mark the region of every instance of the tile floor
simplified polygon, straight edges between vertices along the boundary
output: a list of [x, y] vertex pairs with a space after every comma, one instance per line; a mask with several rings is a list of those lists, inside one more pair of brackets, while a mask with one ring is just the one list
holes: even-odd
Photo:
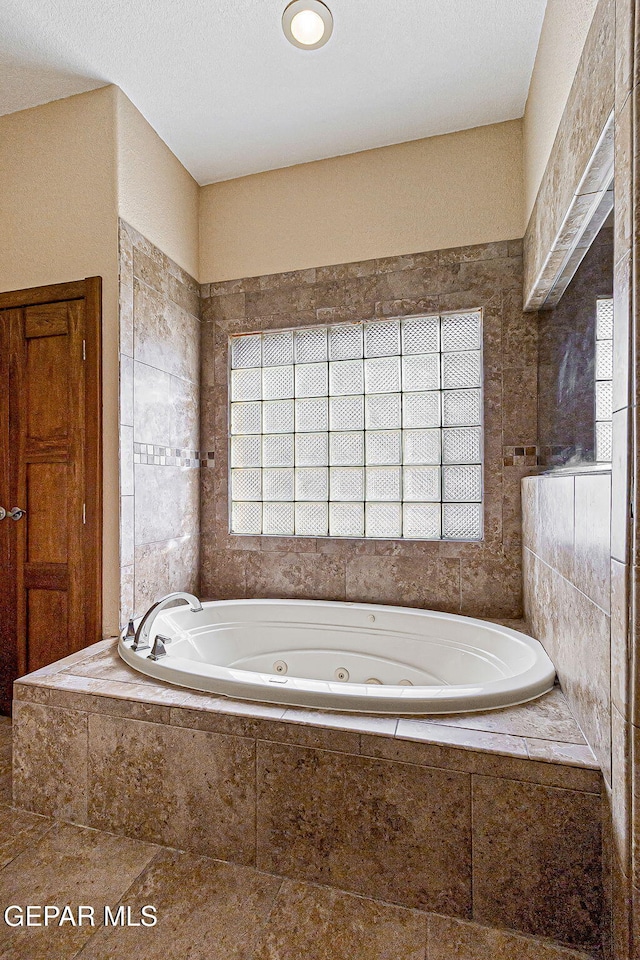
[[[104, 960], [135, 956], [137, 960], [325, 960], [576, 960], [587, 955], [552, 943], [433, 914], [428, 914], [298, 881], [282, 879], [257, 870], [53, 820], [15, 809], [11, 805], [11, 724], [5, 717], [0, 719], [0, 960]], [[8, 904], [81, 904], [95, 907], [96, 926], [9, 927], [1, 917]], [[120, 903], [131, 908], [131, 920], [140, 920], [140, 908], [147, 903], [157, 907], [157, 926], [104, 926], [101, 921], [105, 904], [115, 912]]]

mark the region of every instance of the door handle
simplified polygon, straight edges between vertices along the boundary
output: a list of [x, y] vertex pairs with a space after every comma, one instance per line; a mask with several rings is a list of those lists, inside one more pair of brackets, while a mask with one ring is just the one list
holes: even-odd
[[19, 520], [26, 514], [26, 510], [21, 509], [17, 507], [13, 507], [5, 515], [15, 521]]

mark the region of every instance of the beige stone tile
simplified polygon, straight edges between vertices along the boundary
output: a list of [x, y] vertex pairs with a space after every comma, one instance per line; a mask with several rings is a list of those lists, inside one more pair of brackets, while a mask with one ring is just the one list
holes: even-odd
[[252, 960], [256, 946], [282, 882], [280, 878], [268, 876], [247, 868], [175, 851], [162, 850], [127, 892], [125, 900], [137, 918], [142, 905], [149, 904], [157, 906], [158, 925], [152, 929], [141, 927], [105, 928], [97, 932], [82, 954], [83, 960], [111, 960], [115, 957], [136, 956], [149, 960], [164, 960], [168, 957], [185, 958], [192, 960]]
[[[102, 916], [105, 905], [116, 905], [133, 881], [145, 868], [155, 854], [157, 848], [139, 841], [126, 839], [67, 824], [54, 824], [44, 836], [25, 850], [0, 872], [0, 903], [26, 905], [31, 904], [65, 906], [89, 905], [94, 907], [96, 919]], [[77, 926], [13, 928], [0, 924], [0, 938], [3, 958], [14, 960], [44, 960], [73, 958], [95, 930], [92, 926]]]
[[418, 912], [354, 896], [338, 891], [285, 879], [254, 956], [258, 960], [355, 960], [425, 960], [426, 918]]
[[462, 920], [434, 915], [427, 917], [428, 931], [428, 945], [427, 956], [428, 960], [589, 960], [591, 955], [544, 941]]
[[493, 557], [486, 556], [463, 561], [461, 565], [460, 590], [460, 612], [465, 615], [477, 617], [520, 617], [523, 611], [522, 590], [522, 572], [519, 548], [513, 556], [504, 555]]
[[52, 823], [50, 819], [13, 808], [6, 804], [0, 803], [0, 869], [5, 866], [28, 846], [36, 841], [50, 829]]
[[137, 549], [142, 545], [157, 541], [168, 541], [192, 534], [197, 528], [199, 509], [198, 469], [154, 464], [135, 463], [135, 519], [134, 526]]
[[565, 763], [552, 763], [533, 760], [425, 741], [414, 741], [383, 737], [370, 736], [362, 734], [360, 754], [416, 765], [463, 771], [507, 779], [559, 787], [601, 795], [602, 779], [599, 771], [566, 765]]
[[38, 704], [16, 701], [14, 705], [13, 740], [13, 793], [16, 806], [44, 815], [85, 824], [87, 813], [87, 714]]
[[346, 560], [346, 599], [351, 602], [366, 602], [408, 606], [455, 612], [459, 612], [460, 584], [460, 562], [455, 559], [437, 559], [419, 566], [411, 559], [403, 557], [380, 557], [361, 556]]
[[611, 540], [611, 556], [622, 563], [627, 562], [627, 556], [630, 521], [628, 503], [629, 468], [630, 416], [628, 409], [624, 408], [613, 413], [612, 422], [612, 457]]
[[133, 286], [134, 308], [134, 348], [136, 360], [175, 376], [197, 382], [199, 367], [200, 326], [199, 321], [161, 293], [136, 278]]
[[474, 918], [481, 922], [505, 926], [535, 935], [546, 936], [574, 945], [587, 946], [599, 944], [602, 906], [600, 799], [587, 794], [476, 776], [473, 780], [473, 819], [474, 829], [473, 878]]
[[425, 909], [443, 909], [461, 916], [470, 916], [470, 855], [469, 776], [457, 772], [427, 769], [280, 744], [258, 742], [258, 814], [257, 867], [301, 879], [333, 885], [390, 902]]
[[247, 594], [252, 597], [272, 597], [326, 599], [345, 600], [345, 564], [342, 558], [336, 557], [294, 553], [276, 554], [252, 552], [246, 556], [246, 586]]
[[[566, 698], [558, 685], [549, 692], [528, 703], [512, 707], [469, 714], [437, 717], [433, 722], [446, 725], [506, 734], [518, 737], [530, 737], [567, 743], [585, 744], [586, 742], [570, 710]], [[513, 627], [513, 629], [522, 630], [522, 624]]]
[[114, 717], [89, 715], [89, 823], [95, 827], [241, 863], [252, 863], [255, 855], [255, 744], [250, 740], [213, 733]]
[[529, 756], [534, 760], [542, 760], [557, 763], [561, 763], [598, 770], [601, 769], [593, 753], [587, 744], [565, 743], [542, 739], [526, 738], [525, 742]]
[[133, 373], [133, 387], [135, 399], [133, 403], [133, 418], [130, 423], [134, 427], [135, 441], [158, 445], [177, 445], [173, 442], [171, 426], [172, 409], [171, 374], [135, 359]]
[[611, 515], [611, 477], [607, 474], [575, 476], [575, 536], [573, 574], [572, 581], [582, 592], [607, 613], [610, 613], [610, 537]]
[[631, 638], [629, 634], [629, 593], [631, 572], [628, 566], [612, 559], [611, 564], [611, 692], [612, 702], [623, 715], [628, 710], [632, 711], [632, 716], [637, 723], [632, 689], [630, 689], [630, 656]]
[[12, 777], [10, 773], [8, 775], [0, 777], [0, 803], [7, 804], [11, 804], [13, 800], [12, 781]]
[[91, 657], [70, 666], [65, 672], [77, 677], [88, 677], [101, 680], [136, 683], [144, 683], [146, 679], [121, 659], [117, 651], [117, 642], [112, 642], [108, 648]]
[[525, 741], [521, 738], [502, 733], [487, 732], [482, 730], [447, 725], [421, 720], [399, 719], [397, 728], [396, 737], [402, 740], [412, 740], [430, 743], [450, 745], [465, 750], [491, 753], [524, 758], [528, 756]]
[[526, 612], [534, 634], [542, 643], [554, 664], [572, 711], [600, 764], [606, 779], [610, 781], [610, 654], [610, 618], [570, 583], [550, 567], [525, 549], [524, 562], [527, 607]]

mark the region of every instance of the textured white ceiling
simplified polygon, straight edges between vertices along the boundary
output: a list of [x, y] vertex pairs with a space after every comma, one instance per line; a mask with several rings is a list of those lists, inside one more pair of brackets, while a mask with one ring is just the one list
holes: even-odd
[[297, 49], [285, 40], [280, 23], [285, 0], [39, 0], [2, 0], [0, 7], [0, 115], [87, 90], [112, 81], [122, 89], [201, 185], [265, 170], [520, 117], [526, 101], [546, 0], [327, 0], [336, 21], [330, 43], [316, 52]]

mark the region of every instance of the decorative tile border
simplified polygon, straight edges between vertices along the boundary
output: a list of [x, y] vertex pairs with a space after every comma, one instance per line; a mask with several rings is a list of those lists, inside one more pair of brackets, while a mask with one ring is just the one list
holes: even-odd
[[201, 464], [199, 451], [195, 450], [173, 448], [163, 445], [157, 445], [134, 442], [134, 463], [138, 463], [169, 466], [194, 467], [199, 467]]
[[539, 464], [540, 448], [534, 445], [527, 445], [515, 446], [507, 445], [503, 447], [503, 466], [535, 466]]

